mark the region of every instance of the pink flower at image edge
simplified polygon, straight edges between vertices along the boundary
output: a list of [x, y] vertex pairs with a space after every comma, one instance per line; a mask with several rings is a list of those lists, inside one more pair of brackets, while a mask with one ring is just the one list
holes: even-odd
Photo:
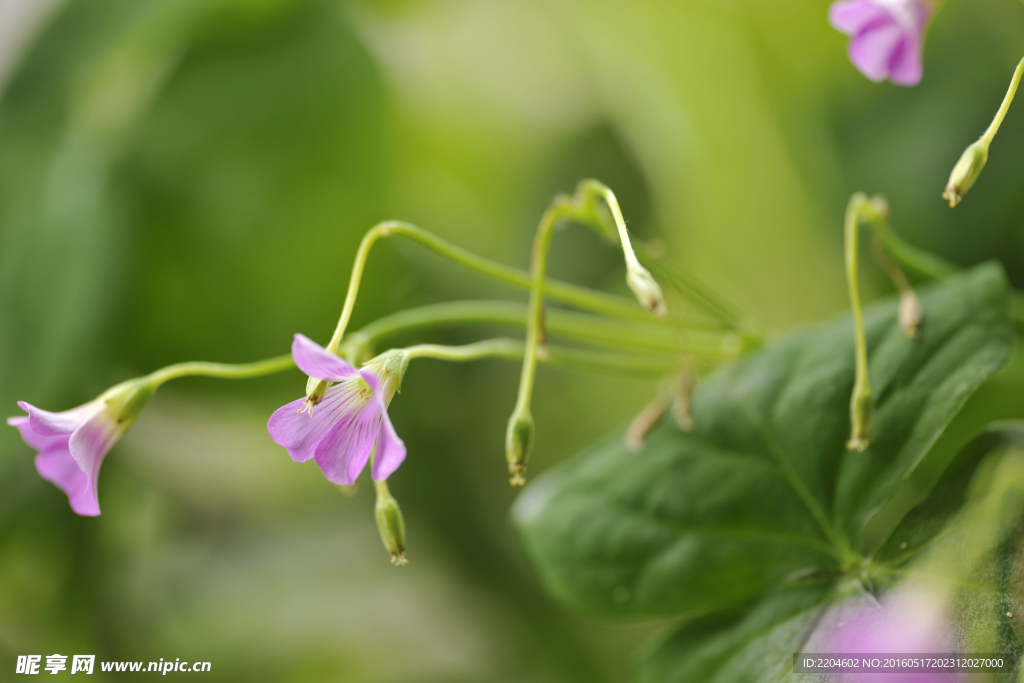
[[839, 31], [851, 37], [848, 50], [851, 61], [871, 81], [882, 81], [887, 78], [899, 85], [916, 86], [922, 78], [922, 54], [924, 33], [932, 13], [932, 6], [925, 0], [841, 0], [830, 5], [829, 18], [831, 25]]
[[73, 512], [85, 516], [95, 516], [100, 514], [97, 491], [97, 481], [100, 467], [106, 455], [124, 432], [107, 412], [103, 401], [97, 400], [62, 413], [54, 413], [39, 409], [23, 401], [17, 404], [29, 415], [8, 418], [8, 424], [17, 428], [26, 444], [38, 451], [35, 461], [36, 468], [41, 477], [53, 483], [66, 493]]

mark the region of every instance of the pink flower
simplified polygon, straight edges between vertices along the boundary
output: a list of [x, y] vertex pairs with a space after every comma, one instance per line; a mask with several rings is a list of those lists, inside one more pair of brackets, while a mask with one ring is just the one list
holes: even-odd
[[[956, 652], [959, 645], [954, 627], [949, 618], [947, 602], [940, 594], [921, 585], [901, 585], [883, 596], [880, 602], [863, 598], [837, 607], [820, 624], [808, 647], [831, 655], [854, 654], [865, 655], [904, 654], [908, 656]], [[948, 672], [843, 673], [835, 680], [845, 683], [955, 683], [963, 679], [956, 673]]]
[[17, 428], [26, 443], [38, 451], [35, 463], [40, 476], [53, 483], [68, 495], [70, 505], [73, 511], [82, 516], [95, 516], [100, 514], [97, 489], [99, 471], [105, 456], [127, 430], [153, 393], [154, 387], [145, 381], [133, 380], [116, 386], [91, 402], [67, 411], [56, 413], [45, 411], [24, 402], [17, 403], [29, 415], [8, 418], [8, 424]]
[[313, 457], [329, 481], [338, 484], [353, 484], [373, 453], [372, 478], [378, 481], [386, 480], [406, 458], [406, 447], [396, 433], [387, 413], [387, 403], [398, 388], [405, 365], [404, 356], [387, 354], [369, 363], [366, 369], [358, 370], [303, 335], [296, 333], [292, 347], [292, 355], [299, 368], [312, 378], [335, 383], [318, 400], [313, 396], [288, 403], [273, 414], [268, 422], [268, 430], [275, 443], [285, 447], [294, 461], [303, 463]]
[[932, 7], [927, 0], [842, 0], [831, 5], [829, 15], [831, 26], [851, 37], [848, 50], [851, 61], [869, 79], [877, 82], [888, 78], [898, 85], [913, 86], [920, 82], [922, 75], [922, 52], [924, 32], [932, 13]]

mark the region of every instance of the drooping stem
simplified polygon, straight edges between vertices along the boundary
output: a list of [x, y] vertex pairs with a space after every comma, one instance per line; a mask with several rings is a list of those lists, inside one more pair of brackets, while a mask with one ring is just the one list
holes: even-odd
[[1014, 71], [1009, 88], [993, 120], [981, 137], [981, 139], [986, 145], [990, 145], [1001, 125], [1013, 101], [1024, 71], [1024, 59], [1022, 59]]
[[603, 199], [611, 211], [626, 262], [628, 285], [643, 307], [656, 316], [663, 316], [666, 311], [663, 294], [660, 287], [647, 270], [639, 264], [632, 249], [618, 203], [610, 189], [597, 181], [589, 180], [580, 183], [575, 194], [571, 196], [559, 195], [542, 216], [533, 242], [530, 273], [532, 280], [527, 318], [526, 346], [516, 404], [509, 420], [506, 435], [506, 456], [513, 486], [525, 484], [525, 471], [532, 449], [534, 434], [534, 424], [530, 408], [539, 349], [544, 333], [544, 287], [551, 241], [555, 227], [564, 219], [577, 220], [607, 234], [607, 221], [602, 219], [596, 199]]
[[527, 315], [526, 340], [519, 389], [515, 406], [509, 420], [506, 437], [506, 453], [513, 485], [521, 485], [525, 482], [524, 473], [532, 449], [533, 435], [533, 420], [530, 408], [537, 362], [537, 352], [541, 341], [544, 318], [543, 295], [543, 285], [546, 272], [551, 241], [555, 228], [559, 221], [569, 213], [571, 199], [563, 195], [558, 197], [542, 216], [535, 238], [531, 254], [531, 274], [533, 278]]
[[866, 196], [859, 192], [851, 198], [846, 211], [844, 230], [844, 245], [846, 274], [854, 325], [855, 341], [855, 382], [851, 402], [851, 415], [852, 429], [851, 436], [847, 444], [848, 448], [863, 451], [870, 444], [873, 404], [868, 374], [867, 348], [863, 320], [858, 274], [858, 234], [861, 211], [868, 201]]
[[185, 362], [167, 366], [152, 373], [146, 377], [155, 385], [158, 386], [169, 380], [187, 376], [202, 376], [231, 379], [247, 379], [260, 377], [283, 371], [295, 367], [295, 363], [290, 353], [261, 361], [243, 364], [232, 364], [205, 362]]
[[[530, 273], [483, 258], [450, 243], [417, 226], [400, 221], [385, 221], [371, 228], [364, 237], [358, 249], [350, 278], [349, 287], [338, 324], [332, 337], [326, 348], [333, 352], [337, 351], [352, 315], [369, 252], [379, 239], [396, 235], [404, 236], [469, 269], [501, 282], [523, 289], [530, 289], [532, 282]], [[582, 309], [619, 318], [638, 320], [647, 320], [648, 316], [627, 300], [619, 297], [556, 281], [545, 282], [544, 293], [550, 298]]]
[[616, 197], [609, 187], [595, 180], [591, 179], [582, 181], [577, 188], [577, 202], [587, 206], [589, 197], [594, 196], [602, 198], [610, 211], [624, 256], [627, 273], [627, 284], [643, 307], [657, 317], [664, 317], [667, 310], [662, 290], [646, 268], [638, 260], [631, 243], [623, 216]]
[[889, 231], [891, 220], [891, 214], [887, 201], [881, 196], [876, 196], [861, 207], [862, 217], [873, 225], [872, 253], [875, 261], [887, 274], [900, 294], [899, 323], [902, 330], [910, 339], [919, 337], [923, 317], [923, 313], [920, 302], [900, 266], [889, 257], [885, 250], [885, 238]]

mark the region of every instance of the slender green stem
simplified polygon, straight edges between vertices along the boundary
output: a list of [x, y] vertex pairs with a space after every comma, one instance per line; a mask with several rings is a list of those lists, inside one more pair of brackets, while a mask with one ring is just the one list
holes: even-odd
[[980, 138], [986, 145], [990, 145], [992, 141], [999, 129], [1014, 98], [1022, 76], [1024, 73], [1024, 59], [1022, 59], [1016, 68], [1007, 92], [992, 122], [988, 128]]
[[295, 367], [295, 363], [290, 354], [286, 354], [261, 361], [243, 364], [231, 364], [204, 362], [187, 362], [171, 365], [156, 371], [148, 375], [148, 379], [158, 386], [169, 380], [187, 376], [202, 376], [232, 379], [246, 379], [259, 377], [280, 372]]
[[[890, 231], [885, 235], [884, 244], [887, 251], [903, 268], [920, 277], [936, 280], [943, 280], [953, 276], [960, 271], [959, 267], [935, 255], [911, 245], [895, 234]], [[1024, 294], [1016, 290], [1012, 293], [1011, 314], [1018, 331], [1024, 332]]]
[[845, 237], [845, 266], [855, 332], [855, 384], [851, 401], [852, 434], [848, 445], [851, 449], [864, 450], [870, 442], [872, 402], [871, 391], [868, 375], [868, 360], [858, 276], [858, 235], [861, 212], [868, 203], [867, 197], [861, 193], [857, 193], [851, 199], [847, 208], [844, 227]]
[[[417, 226], [399, 221], [385, 221], [371, 228], [364, 237], [357, 252], [343, 309], [337, 327], [327, 347], [332, 352], [337, 351], [353, 312], [361, 280], [371, 247], [381, 238], [399, 235], [409, 238], [439, 254], [476, 272], [521, 289], [531, 289], [530, 273], [483, 258], [450, 243]], [[550, 298], [582, 309], [615, 317], [636, 320], [648, 320], [649, 316], [626, 299], [565, 283], [553, 281], [545, 283], [544, 292]]]
[[545, 212], [540, 222], [533, 246], [531, 258], [531, 274], [533, 278], [527, 315], [526, 347], [517, 402], [513, 414], [529, 414], [537, 359], [537, 352], [541, 339], [544, 320], [543, 292], [551, 241], [556, 225], [569, 211], [569, 198], [560, 195]]
[[[631, 243], [623, 216], [616, 197], [609, 187], [593, 179], [580, 182], [576, 193], [577, 201], [585, 206], [592, 195], [603, 199], [610, 210], [624, 256], [627, 274], [627, 284], [643, 307], [657, 317], [663, 317], [667, 312], [664, 296], [660, 286], [650, 273], [638, 260]], [[598, 220], [591, 223], [599, 224], [603, 221]]]
[[[553, 346], [546, 346], [543, 353], [539, 353], [539, 361], [552, 366], [597, 373], [657, 376], [674, 369], [679, 364], [675, 356], [663, 354], [647, 354], [643, 356], [598, 352], [588, 350]], [[430, 344], [414, 345], [403, 350], [408, 360], [427, 358], [456, 362], [474, 361], [489, 358], [495, 358], [522, 361], [527, 347], [524, 342], [511, 339], [497, 338], [460, 346], [449, 346]]]
[[[477, 300], [473, 301], [445, 302], [401, 311], [377, 320], [346, 337], [345, 343], [373, 347], [381, 341], [399, 334], [444, 326], [481, 324], [520, 327], [525, 325], [528, 307], [518, 302]], [[679, 351], [678, 342], [673, 329], [653, 323], [637, 323], [548, 308], [545, 317], [545, 330], [553, 335], [607, 345], [668, 352]], [[714, 331], [688, 331], [687, 349], [696, 355], [723, 358], [735, 355], [741, 340], [733, 333]]]
[[904, 268], [920, 277], [941, 280], [950, 277], [959, 270], [956, 266], [930, 253], [913, 246], [891, 231], [887, 231], [884, 237], [883, 243], [886, 250], [892, 258]]
[[605, 185], [595, 180], [585, 180], [579, 185], [578, 192], [596, 195], [604, 200], [610, 210], [624, 256], [627, 270], [642, 270], [643, 266], [639, 262], [632, 246], [621, 209], [614, 193]]
[[525, 347], [523, 342], [511, 339], [497, 338], [459, 346], [452, 346], [432, 344], [421, 344], [405, 348], [404, 351], [409, 361], [422, 358], [428, 358], [456, 362], [462, 362], [478, 360], [486, 358], [502, 358], [515, 360], [522, 359]]

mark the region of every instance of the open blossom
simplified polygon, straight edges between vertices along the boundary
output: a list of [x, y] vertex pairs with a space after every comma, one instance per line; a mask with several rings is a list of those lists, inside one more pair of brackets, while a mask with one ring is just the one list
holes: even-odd
[[309, 397], [288, 403], [273, 414], [268, 422], [268, 430], [275, 443], [285, 447], [294, 461], [303, 463], [313, 457], [329, 481], [345, 485], [354, 483], [373, 453], [374, 460], [371, 471], [373, 480], [382, 481], [392, 474], [406, 458], [406, 447], [396, 433], [387, 413], [387, 405], [401, 381], [403, 361], [400, 357], [383, 357], [358, 370], [303, 335], [297, 333], [292, 346], [292, 355], [299, 368], [312, 378], [335, 383], [319, 396], [315, 390]]
[[73, 511], [82, 516], [95, 516], [100, 514], [97, 491], [97, 482], [100, 468], [106, 455], [126, 431], [152, 394], [152, 388], [149, 384], [137, 381], [130, 381], [113, 388], [91, 402], [67, 411], [56, 413], [42, 410], [25, 402], [17, 403], [28, 415], [8, 418], [8, 424], [17, 428], [26, 443], [38, 451], [35, 463], [40, 476], [53, 483], [66, 493]]
[[922, 76], [922, 52], [924, 33], [932, 12], [932, 7], [928, 0], [841, 0], [832, 4], [829, 13], [830, 22], [834, 28], [851, 37], [848, 50], [850, 59], [859, 70], [872, 81], [881, 81], [888, 78], [898, 85], [911, 86], [918, 84]]
[[[808, 646], [818, 652], [826, 652], [832, 655], [852, 654], [875, 655], [898, 653], [910, 656], [956, 652], [959, 647], [956, 630], [950, 620], [948, 603], [941, 594], [923, 585], [906, 584], [898, 587], [881, 597], [880, 601], [862, 599], [837, 607], [822, 621]], [[876, 672], [872, 673], [844, 673], [836, 679], [842, 683], [954, 683], [963, 680], [956, 672]]]

